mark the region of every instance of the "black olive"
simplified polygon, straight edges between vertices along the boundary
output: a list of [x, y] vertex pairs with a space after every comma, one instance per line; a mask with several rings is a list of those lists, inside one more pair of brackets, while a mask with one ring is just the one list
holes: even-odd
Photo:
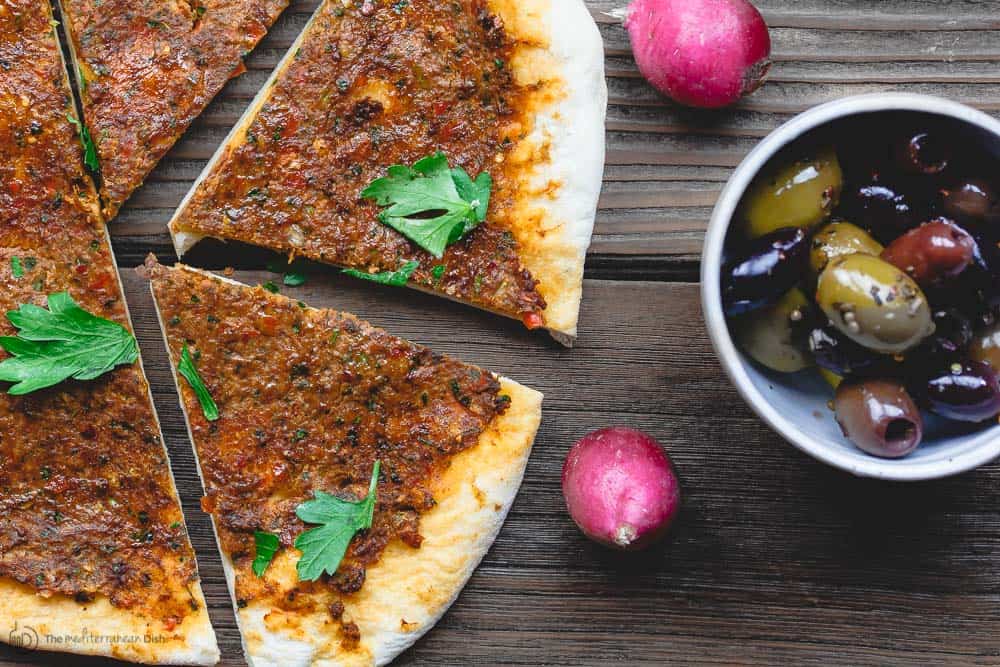
[[936, 133], [920, 132], [899, 140], [894, 148], [894, 155], [897, 167], [904, 173], [914, 175], [933, 176], [941, 173], [947, 168], [951, 158], [950, 144], [944, 140], [942, 136]]
[[948, 215], [962, 222], [981, 222], [1000, 223], [1000, 200], [995, 189], [986, 180], [978, 178], [970, 178], [941, 190], [943, 211]]
[[818, 366], [841, 376], [856, 375], [870, 375], [882, 369], [891, 361], [891, 357], [887, 357], [857, 343], [845, 336], [828, 322], [810, 328], [806, 335], [806, 345], [812, 354]]
[[807, 234], [802, 228], [783, 228], [742, 244], [740, 255], [723, 265], [721, 279], [722, 300], [725, 312], [728, 316], [743, 314], [775, 302], [798, 282], [804, 272], [808, 251]]
[[952, 420], [977, 423], [996, 417], [1000, 412], [1000, 382], [996, 371], [987, 363], [971, 360], [955, 361], [927, 374], [926, 380], [917, 390], [917, 396], [932, 412]]
[[903, 233], [918, 226], [927, 219], [932, 207], [926, 202], [915, 202], [910, 194], [904, 192], [893, 185], [882, 181], [876, 176], [872, 180], [859, 184], [852, 184], [846, 187], [841, 197], [842, 214], [844, 218], [863, 228], [868, 229], [882, 244], [887, 244]]

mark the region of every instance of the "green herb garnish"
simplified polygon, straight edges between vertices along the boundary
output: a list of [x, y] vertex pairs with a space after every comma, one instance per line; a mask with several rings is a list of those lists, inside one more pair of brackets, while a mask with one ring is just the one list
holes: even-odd
[[189, 353], [187, 345], [183, 345], [180, 362], [177, 367], [178, 372], [184, 377], [195, 394], [201, 406], [204, 415], [207, 420], [212, 421], [219, 419], [219, 413], [217, 405], [202, 380]]
[[300, 286], [306, 282], [306, 276], [302, 273], [285, 273], [283, 277], [283, 284], [287, 286]]
[[445, 265], [438, 265], [434, 266], [431, 272], [432, 276], [435, 281], [439, 281], [443, 276], [446, 269]]
[[92, 172], [97, 173], [100, 167], [95, 144], [94, 143], [87, 127], [82, 123], [70, 114], [67, 114], [66, 119], [75, 126], [80, 137], [81, 143], [84, 149], [84, 163]]
[[439, 259], [447, 246], [458, 241], [485, 219], [492, 185], [492, 177], [484, 171], [473, 181], [463, 168], [450, 169], [445, 155], [440, 152], [417, 161], [412, 167], [397, 165], [390, 166], [386, 176], [375, 180], [360, 193], [363, 198], [374, 199], [379, 206], [388, 207], [379, 214], [380, 221], [396, 230]]
[[303, 522], [321, 525], [299, 535], [295, 541], [295, 547], [303, 553], [296, 566], [301, 581], [315, 581], [325, 572], [331, 575], [335, 573], [346, 552], [351, 540], [358, 531], [371, 528], [376, 499], [376, 490], [380, 469], [380, 461], [376, 461], [373, 467], [368, 493], [366, 497], [357, 502], [346, 501], [321, 491], [315, 491], [315, 499], [299, 504], [295, 513]]
[[17, 336], [0, 337], [0, 346], [13, 356], [0, 363], [0, 381], [15, 382], [7, 391], [12, 395], [22, 395], [57, 384], [67, 379], [92, 380], [110, 371], [118, 365], [134, 363], [138, 357], [138, 347], [133, 334], [120, 324], [94, 315], [81, 308], [65, 291], [47, 296], [48, 310], [32, 304], [22, 304], [18, 310], [6, 313], [10, 322], [19, 329]]
[[276, 534], [260, 531], [255, 531], [254, 536], [255, 540], [256, 554], [255, 558], [252, 564], [252, 570], [257, 577], [261, 577], [264, 573], [271, 562], [280, 545], [279, 538]]
[[415, 260], [411, 260], [397, 270], [374, 273], [368, 273], [354, 269], [344, 269], [343, 273], [355, 277], [387, 285], [400, 287], [406, 285], [409, 279], [418, 267], [420, 263]]
[[15, 279], [19, 279], [23, 277], [24, 271], [20, 258], [17, 256], [12, 256], [10, 262], [11, 266], [12, 274]]

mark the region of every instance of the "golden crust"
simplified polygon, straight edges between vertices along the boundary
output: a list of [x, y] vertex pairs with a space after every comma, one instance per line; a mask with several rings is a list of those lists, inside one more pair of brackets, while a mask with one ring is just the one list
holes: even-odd
[[517, 174], [513, 208], [506, 214], [506, 223], [518, 240], [523, 264], [539, 282], [538, 290], [548, 303], [545, 312], [546, 326], [563, 344], [571, 344], [576, 335], [586, 251], [589, 247], [603, 175], [605, 151], [604, 126], [607, 102], [602, 39], [587, 9], [580, 0], [488, 0], [492, 10], [503, 19], [505, 27], [520, 45], [509, 64], [518, 83], [534, 90], [528, 102], [534, 124], [508, 157], [510, 173]]
[[0, 618], [7, 621], [0, 625], [0, 639], [25, 649], [56, 651], [76, 654], [101, 656], [148, 664], [211, 665], [219, 661], [219, 653], [200, 586], [196, 584], [191, 587], [192, 598], [200, 607], [175, 628], [167, 629], [159, 623], [111, 605], [107, 598], [99, 597], [88, 603], [79, 603], [65, 596], [40, 597], [32, 588], [7, 580], [0, 580]]

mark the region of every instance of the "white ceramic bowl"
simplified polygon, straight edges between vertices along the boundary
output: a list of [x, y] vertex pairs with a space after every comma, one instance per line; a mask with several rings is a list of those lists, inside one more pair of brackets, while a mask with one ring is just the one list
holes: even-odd
[[887, 112], [908, 112], [947, 117], [1000, 161], [1000, 121], [964, 105], [937, 97], [900, 93], [880, 93], [845, 98], [813, 108], [793, 118], [762, 140], [735, 170], [719, 198], [709, 223], [702, 257], [701, 284], [703, 310], [708, 331], [722, 365], [743, 398], [767, 424], [795, 446], [819, 460], [860, 476], [907, 481], [937, 478], [969, 470], [1000, 456], [1000, 424], [980, 431], [962, 433], [940, 421], [928, 420], [924, 441], [913, 453], [902, 459], [881, 459], [859, 450], [842, 435], [827, 404], [832, 392], [814, 370], [790, 374], [772, 373], [750, 362], [733, 344], [721, 305], [720, 271], [727, 232], [742, 195], [757, 173], [778, 151], [807, 134], [836, 121], [857, 115]]

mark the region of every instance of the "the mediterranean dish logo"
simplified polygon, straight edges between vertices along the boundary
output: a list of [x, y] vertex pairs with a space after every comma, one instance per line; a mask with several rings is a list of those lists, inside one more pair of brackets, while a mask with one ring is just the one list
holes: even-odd
[[19, 651], [31, 651], [38, 648], [39, 640], [38, 633], [30, 626], [21, 626], [15, 621], [14, 625], [9, 634], [8, 643]]
[[169, 642], [169, 636], [162, 634], [133, 634], [103, 633], [85, 628], [79, 632], [71, 633], [38, 633], [33, 627], [15, 623], [8, 636], [8, 643], [19, 651], [33, 651], [40, 647], [48, 649], [61, 646], [66, 647], [86, 645], [156, 644]]

